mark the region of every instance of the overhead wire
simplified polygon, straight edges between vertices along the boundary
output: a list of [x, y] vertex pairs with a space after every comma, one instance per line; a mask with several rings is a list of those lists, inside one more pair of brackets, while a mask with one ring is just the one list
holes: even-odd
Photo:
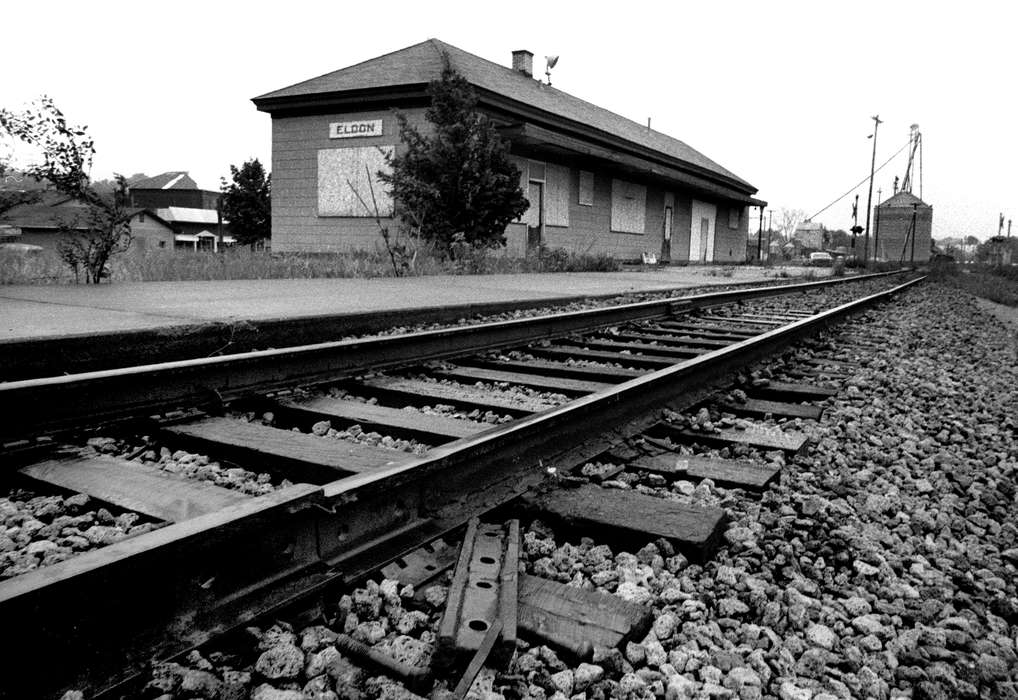
[[[839, 202], [849, 195], [869, 179], [871, 175], [868, 175], [842, 195], [820, 210], [807, 219], [811, 220]], [[911, 142], [908, 142], [873, 171], [874, 175], [882, 169], [907, 148], [908, 148]]]

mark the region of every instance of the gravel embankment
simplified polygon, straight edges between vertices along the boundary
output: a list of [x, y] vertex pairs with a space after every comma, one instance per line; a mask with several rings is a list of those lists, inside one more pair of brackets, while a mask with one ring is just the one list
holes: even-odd
[[[826, 700], [857, 697], [971, 698], [1014, 697], [1018, 622], [1015, 478], [1018, 469], [1016, 348], [999, 322], [979, 312], [972, 298], [929, 285], [853, 324], [853, 334], [867, 339], [862, 368], [830, 405], [821, 422], [808, 428], [816, 443], [785, 470], [779, 484], [757, 501], [717, 489], [717, 501], [733, 516], [726, 547], [705, 566], [690, 566], [651, 545], [632, 557], [582, 543], [578, 547], [551, 539], [543, 528], [532, 528], [527, 537], [527, 563], [541, 574], [583, 585], [598, 585], [630, 599], [649, 601], [658, 613], [653, 634], [617, 654], [601, 652], [600, 672], [584, 668], [582, 676], [601, 675], [600, 687], [585, 687], [586, 697], [722, 697]], [[578, 670], [529, 661], [526, 694], [575, 693]], [[700, 483], [704, 503], [711, 491]]]
[[[857, 340], [813, 343], [800, 356], [819, 351], [861, 364], [818, 422], [800, 422], [814, 443], [785, 466], [779, 482], [759, 498], [740, 491], [623, 472], [616, 485], [686, 502], [719, 505], [731, 514], [725, 544], [710, 562], [696, 566], [661, 541], [634, 552], [622, 552], [533, 523], [524, 529], [523, 564], [526, 570], [583, 587], [593, 587], [653, 606], [656, 618], [650, 635], [619, 650], [597, 649], [590, 663], [576, 664], [545, 647], [525, 645], [507, 673], [482, 672], [471, 694], [478, 698], [712, 698], [824, 700], [839, 698], [1016, 698], [1018, 627], [1018, 536], [1015, 479], [1018, 472], [1018, 348], [1001, 322], [979, 311], [971, 297], [928, 284], [850, 322], [847, 333]], [[363, 670], [331, 646], [331, 636], [344, 631], [420, 664], [430, 656], [443, 590], [432, 590], [423, 611], [410, 611], [409, 592], [388, 581], [336, 599], [329, 626], [294, 630], [283, 625], [252, 631], [250, 650], [229, 654], [210, 651], [154, 673], [146, 698], [249, 697], [262, 700], [408, 697], [401, 687]], [[740, 450], [736, 456], [763, 459], [774, 457]], [[704, 417], [692, 413], [684, 419], [702, 424]]]

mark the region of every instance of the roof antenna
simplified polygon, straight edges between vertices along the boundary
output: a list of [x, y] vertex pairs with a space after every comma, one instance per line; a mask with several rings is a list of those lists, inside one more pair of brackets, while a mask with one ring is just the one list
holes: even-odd
[[559, 59], [558, 55], [553, 56], [546, 56], [546, 72], [545, 70], [548, 85], [551, 86], [551, 69], [555, 67]]

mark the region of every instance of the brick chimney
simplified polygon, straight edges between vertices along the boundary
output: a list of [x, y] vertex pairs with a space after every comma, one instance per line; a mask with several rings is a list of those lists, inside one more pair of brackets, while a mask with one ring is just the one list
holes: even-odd
[[512, 51], [512, 66], [513, 70], [521, 72], [528, 77], [532, 77], [532, 72], [533, 56], [532, 52], [525, 50]]

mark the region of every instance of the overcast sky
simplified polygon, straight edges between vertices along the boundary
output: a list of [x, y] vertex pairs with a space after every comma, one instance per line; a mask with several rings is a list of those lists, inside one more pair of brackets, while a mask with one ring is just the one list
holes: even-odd
[[[974, 235], [982, 239], [997, 233], [998, 211], [1018, 221], [1018, 133], [1015, 129], [1018, 56], [1015, 4], [1004, 2], [724, 2], [547, 2], [543, 3], [421, 2], [191, 2], [87, 2], [5, 3], [1, 37], [5, 67], [0, 72], [0, 106], [17, 107], [43, 93], [52, 97], [72, 122], [88, 125], [98, 148], [93, 177], [187, 169], [203, 188], [216, 189], [230, 166], [254, 156], [271, 163], [270, 119], [255, 109], [249, 98], [433, 37], [507, 66], [514, 48], [535, 53], [535, 73], [543, 73], [545, 54], [561, 55], [552, 77], [554, 86], [606, 108], [678, 138], [755, 185], [775, 210], [785, 207], [815, 213], [869, 174], [873, 115], [879, 114], [878, 165], [907, 143], [910, 123], [919, 123], [924, 138], [923, 199], [934, 207], [934, 236]], [[815, 219], [832, 228], [850, 227], [850, 196]], [[894, 176], [905, 174], [904, 153], [878, 174], [874, 185], [889, 197]], [[862, 224], [867, 187], [859, 187]]]

